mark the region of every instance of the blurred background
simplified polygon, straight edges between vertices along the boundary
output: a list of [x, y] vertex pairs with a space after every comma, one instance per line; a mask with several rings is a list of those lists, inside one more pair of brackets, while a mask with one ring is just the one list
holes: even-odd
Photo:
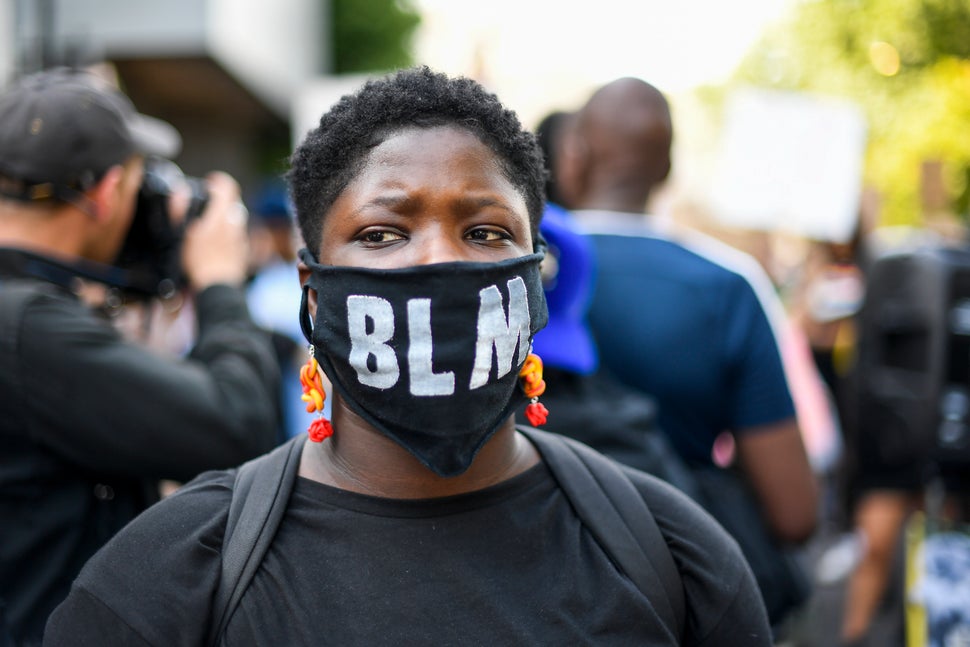
[[[803, 327], [814, 352], [837, 368], [855, 339], [842, 334], [863, 300], [859, 278], [845, 273], [856, 260], [858, 239], [875, 231], [923, 232], [967, 246], [966, 222], [970, 212], [970, 0], [697, 0], [677, 3], [652, 0], [492, 0], [486, 3], [421, 0], [0, 0], [0, 88], [18, 76], [56, 65], [100, 65], [116, 79], [141, 112], [167, 120], [181, 131], [185, 145], [176, 161], [189, 176], [220, 168], [239, 179], [251, 213], [262, 216], [268, 230], [262, 252], [254, 245], [254, 273], [276, 256], [291, 274], [295, 240], [278, 180], [291, 150], [334, 100], [375, 74], [415, 64], [474, 78], [496, 93], [532, 129], [551, 111], [579, 109], [595, 88], [624, 75], [643, 78], [668, 95], [675, 131], [673, 173], [647, 210], [704, 231], [752, 254], [767, 271], [790, 315]], [[815, 601], [802, 645], [835, 645], [839, 590], [831, 588], [833, 598]], [[838, 432], [829, 430], [827, 438], [805, 438], [816, 467], [823, 475], [838, 463]], [[926, 369], [917, 376], [933, 388], [913, 391], [934, 421], [940, 379]], [[925, 338], [942, 339], [949, 296], [923, 308], [936, 318]], [[957, 300], [970, 312], [970, 278]], [[833, 556], [825, 543], [814, 557], [829, 565]], [[265, 325], [272, 326], [271, 313], [293, 312], [272, 302]], [[834, 565], [827, 581], [840, 580], [847, 568]], [[901, 308], [923, 287], [897, 297]], [[969, 325], [954, 333], [965, 339]], [[970, 277], [970, 260], [960, 270]]]
[[[759, 204], [736, 204], [741, 195], [754, 193], [728, 189], [757, 168], [775, 174], [761, 186], [802, 187], [805, 197], [834, 194], [833, 202], [801, 208], [827, 220], [815, 237], [847, 239], [860, 208], [873, 224], [920, 225], [929, 220], [965, 219], [970, 201], [970, 5], [964, 0], [751, 0], [672, 3], [601, 0], [595, 3], [507, 0], [476, 4], [433, 0], [139, 0], [4, 0], [0, 5], [0, 83], [49, 65], [111, 62], [123, 87], [142, 111], [170, 121], [182, 131], [186, 147], [177, 162], [191, 175], [218, 166], [237, 176], [245, 187], [281, 172], [290, 149], [331, 100], [360, 83], [363, 75], [417, 63], [476, 78], [492, 89], [532, 127], [550, 110], [577, 108], [595, 87], [620, 76], [640, 76], [668, 94], [673, 106], [677, 133], [675, 171], [659, 209], [725, 236], [771, 263], [765, 232], [809, 228], [793, 203], [779, 206], [762, 189]], [[771, 137], [732, 115], [749, 114], [751, 101], [761, 107], [760, 120], [801, 119], [805, 132], [788, 133], [785, 149], [797, 148], [812, 163], [786, 169], [773, 168]], [[736, 142], [746, 141], [749, 151], [738, 170]], [[756, 137], [761, 137], [760, 156], [749, 152]], [[838, 140], [826, 150], [820, 139]], [[836, 164], [840, 173], [823, 173]]]

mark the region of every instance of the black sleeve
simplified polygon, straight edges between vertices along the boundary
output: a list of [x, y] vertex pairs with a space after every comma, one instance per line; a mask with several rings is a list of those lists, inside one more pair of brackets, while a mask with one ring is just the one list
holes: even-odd
[[187, 359], [164, 357], [122, 339], [117, 331], [78, 302], [42, 293], [26, 307], [20, 333], [19, 362], [23, 377], [28, 434], [71, 461], [94, 470], [141, 477], [187, 480], [205, 470], [233, 466], [270, 449], [276, 440], [276, 404], [279, 375], [269, 338], [251, 322], [241, 290], [223, 285], [209, 287], [196, 297], [199, 340]]
[[624, 468], [644, 498], [666, 540], [681, 576], [684, 588], [687, 623], [684, 644], [702, 647], [719, 645], [772, 646], [772, 636], [765, 608], [754, 576], [734, 539], [704, 510], [684, 494], [667, 484], [628, 468]]
[[739, 586], [735, 595], [724, 609], [722, 615], [709, 625], [704, 636], [697, 639], [693, 644], [699, 647], [721, 647], [727, 645], [736, 645], [753, 646], [762, 645], [769, 646], [773, 644], [767, 618], [762, 599], [757, 587]]
[[53, 612], [46, 625], [44, 645], [153, 645], [171, 647], [195, 647], [204, 644], [209, 626], [210, 607], [220, 574], [222, 544], [235, 472], [206, 472], [166, 499], [151, 507], [129, 524], [90, 559], [75, 581], [67, 598]]
[[[108, 645], [115, 647], [151, 647], [150, 643], [146, 640], [102, 602], [83, 589], [75, 589], [67, 600], [55, 610], [49, 621], [43, 642], [44, 647], [101, 647]], [[74, 619], [83, 619], [83, 623], [74, 621]]]

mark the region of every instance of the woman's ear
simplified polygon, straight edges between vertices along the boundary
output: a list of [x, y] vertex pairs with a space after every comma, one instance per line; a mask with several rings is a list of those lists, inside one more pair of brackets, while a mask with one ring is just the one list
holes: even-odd
[[309, 268], [302, 261], [298, 261], [297, 266], [301, 289], [305, 287], [307, 294], [307, 308], [310, 315], [311, 319], [315, 318], [317, 306], [317, 294], [315, 290], [306, 286], [306, 283], [311, 273]]

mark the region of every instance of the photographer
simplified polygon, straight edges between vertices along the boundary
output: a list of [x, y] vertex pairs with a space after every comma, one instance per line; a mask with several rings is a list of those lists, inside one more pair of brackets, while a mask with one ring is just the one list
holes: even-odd
[[227, 175], [213, 172], [205, 181], [206, 201], [203, 213], [187, 222], [180, 242], [182, 270], [188, 293], [193, 295], [198, 325], [197, 342], [185, 359], [163, 356], [124, 340], [108, 320], [77, 297], [79, 278], [125, 289], [127, 271], [114, 265], [134, 219], [146, 154], [172, 157], [179, 140], [171, 126], [137, 114], [128, 99], [92, 73], [60, 69], [25, 77], [0, 97], [0, 447], [0, 644], [38, 644], [48, 614], [62, 600], [82, 565], [107, 539], [158, 498], [158, 479], [187, 480], [202, 471], [236, 465], [271, 448], [275, 441], [278, 374], [270, 343], [250, 320], [241, 288], [246, 273], [246, 226], [237, 183]]

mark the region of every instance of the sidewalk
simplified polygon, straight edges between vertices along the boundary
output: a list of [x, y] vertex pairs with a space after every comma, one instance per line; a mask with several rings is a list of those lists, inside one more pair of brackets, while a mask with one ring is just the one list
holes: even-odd
[[[792, 621], [792, 630], [786, 641], [779, 643], [779, 647], [840, 647], [839, 635], [848, 574], [847, 568], [842, 576], [830, 581], [821, 581], [813, 577], [814, 587], [813, 594], [805, 608]], [[887, 597], [874, 620], [870, 634], [865, 641], [854, 647], [904, 647], [902, 601], [903, 597], [902, 570], [900, 565], [891, 576]], [[806, 548], [806, 561], [813, 574], [826, 551], [835, 545], [846, 536], [823, 528]], [[899, 558], [901, 563], [902, 553], [900, 549]]]

